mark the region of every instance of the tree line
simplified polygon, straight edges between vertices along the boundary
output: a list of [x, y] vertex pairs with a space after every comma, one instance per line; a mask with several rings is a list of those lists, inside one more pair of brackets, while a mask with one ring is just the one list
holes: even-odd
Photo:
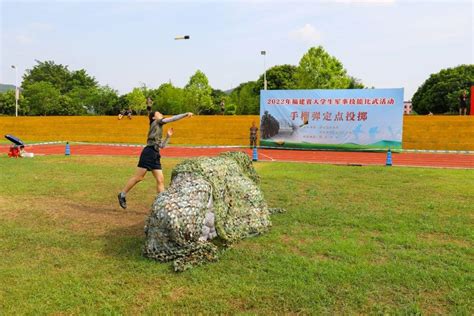
[[[171, 83], [164, 83], [156, 88], [150, 88], [144, 85], [122, 95], [109, 86], [100, 86], [96, 79], [84, 70], [70, 70], [68, 66], [57, 64], [53, 61], [37, 61], [34, 67], [26, 71], [21, 86], [19, 115], [115, 115], [124, 109], [130, 109], [135, 113], [145, 113], [148, 97], [153, 101], [152, 108], [166, 114], [175, 114], [189, 111], [200, 114], [258, 114], [260, 91], [263, 87], [263, 73], [257, 80], [242, 83], [230, 92], [211, 88], [207, 76], [199, 69], [191, 76], [188, 82], [183, 88], [175, 86]], [[290, 65], [279, 65], [266, 70], [268, 89], [346, 88], [359, 88], [363, 86], [358, 80], [348, 75], [341, 62], [329, 54], [321, 47], [312, 47], [302, 58], [298, 66]], [[0, 113], [10, 115], [15, 113], [15, 99], [14, 91], [9, 91], [0, 94]]]
[[[264, 74], [255, 80], [242, 83], [231, 91], [225, 92], [211, 87], [207, 77], [202, 71], [198, 70], [191, 76], [188, 82], [183, 88], [175, 86], [171, 83], [164, 83], [156, 88], [150, 88], [144, 85], [122, 95], [109, 86], [101, 86], [94, 77], [90, 75], [84, 69], [71, 70], [66, 66], [50, 61], [37, 61], [33, 68], [26, 71], [21, 84], [21, 92], [19, 102], [19, 115], [115, 115], [124, 109], [130, 109], [135, 113], [145, 113], [148, 97], [153, 101], [152, 108], [166, 114], [174, 114], [186, 112], [211, 115], [213, 114], [242, 115], [259, 113], [260, 92], [264, 86]], [[348, 74], [342, 63], [335, 57], [326, 52], [322, 46], [310, 48], [302, 57], [298, 65], [277, 65], [268, 69], [266, 73], [268, 89], [346, 89], [365, 88], [360, 80]], [[474, 65], [462, 65], [455, 68], [443, 70], [438, 74], [433, 75], [418, 89], [413, 98], [413, 109], [421, 114], [431, 112], [436, 114], [452, 111], [458, 106], [457, 95], [463, 90], [467, 90], [474, 79]], [[10, 90], [0, 94], [0, 114], [11, 115], [15, 114], [15, 92]]]
[[431, 75], [417, 90], [412, 99], [412, 103], [414, 111], [419, 114], [457, 114], [459, 110], [460, 98], [463, 92], [467, 92], [467, 103], [470, 99], [470, 88], [474, 83], [474, 65], [461, 65], [456, 67], [444, 69], [437, 73]]

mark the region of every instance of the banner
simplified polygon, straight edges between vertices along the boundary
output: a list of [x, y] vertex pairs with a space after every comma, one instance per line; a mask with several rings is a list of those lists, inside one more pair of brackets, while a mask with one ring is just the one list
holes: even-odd
[[403, 88], [398, 89], [345, 89], [323, 90], [262, 90], [260, 100], [260, 112], [261, 120], [260, 133], [261, 137], [260, 146], [267, 147], [310, 149], [337, 149], [346, 150], [369, 149], [373, 150], [382, 149], [401, 149], [402, 144], [403, 114]]

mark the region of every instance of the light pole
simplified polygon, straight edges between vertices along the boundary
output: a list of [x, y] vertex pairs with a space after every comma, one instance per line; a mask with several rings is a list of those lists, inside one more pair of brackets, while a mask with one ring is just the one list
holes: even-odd
[[18, 86], [17, 73], [17, 69], [15, 65], [11, 65], [11, 68], [15, 69], [15, 115], [17, 118], [18, 114], [18, 107], [19, 91]]
[[264, 90], [267, 90], [267, 86], [266, 71], [266, 65], [265, 61], [266, 51], [261, 51], [261, 55], [265, 56], [264, 57]]

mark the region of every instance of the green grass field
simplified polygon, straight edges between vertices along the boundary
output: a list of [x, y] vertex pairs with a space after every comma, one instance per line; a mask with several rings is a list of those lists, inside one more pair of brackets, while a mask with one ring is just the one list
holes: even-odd
[[[143, 258], [140, 253], [144, 238], [143, 225], [154, 196], [154, 184], [151, 175], [128, 196], [128, 211], [119, 210], [115, 195], [135, 169], [137, 157], [80, 157], [46, 156], [29, 159], [9, 159], [2, 155], [0, 161], [0, 315], [23, 314], [99, 314], [226, 313], [267, 314], [271, 313], [334, 314], [473, 314], [474, 288], [473, 247], [474, 171], [412, 168], [358, 167], [287, 163], [257, 163], [256, 168], [262, 179], [262, 188], [271, 207], [284, 207], [288, 212], [272, 216], [273, 226], [269, 233], [239, 242], [223, 254], [219, 261], [178, 274], [173, 272], [170, 264], [162, 264]], [[165, 176], [168, 182], [172, 168], [180, 160], [164, 159]]]

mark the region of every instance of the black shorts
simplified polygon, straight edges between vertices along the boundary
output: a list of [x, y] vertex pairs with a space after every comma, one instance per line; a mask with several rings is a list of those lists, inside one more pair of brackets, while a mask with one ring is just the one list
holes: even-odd
[[146, 169], [149, 171], [154, 170], [160, 170], [162, 169], [161, 164], [160, 158], [161, 158], [159, 151], [155, 150], [154, 146], [146, 146], [143, 150], [140, 156], [140, 158], [138, 163], [138, 167]]

